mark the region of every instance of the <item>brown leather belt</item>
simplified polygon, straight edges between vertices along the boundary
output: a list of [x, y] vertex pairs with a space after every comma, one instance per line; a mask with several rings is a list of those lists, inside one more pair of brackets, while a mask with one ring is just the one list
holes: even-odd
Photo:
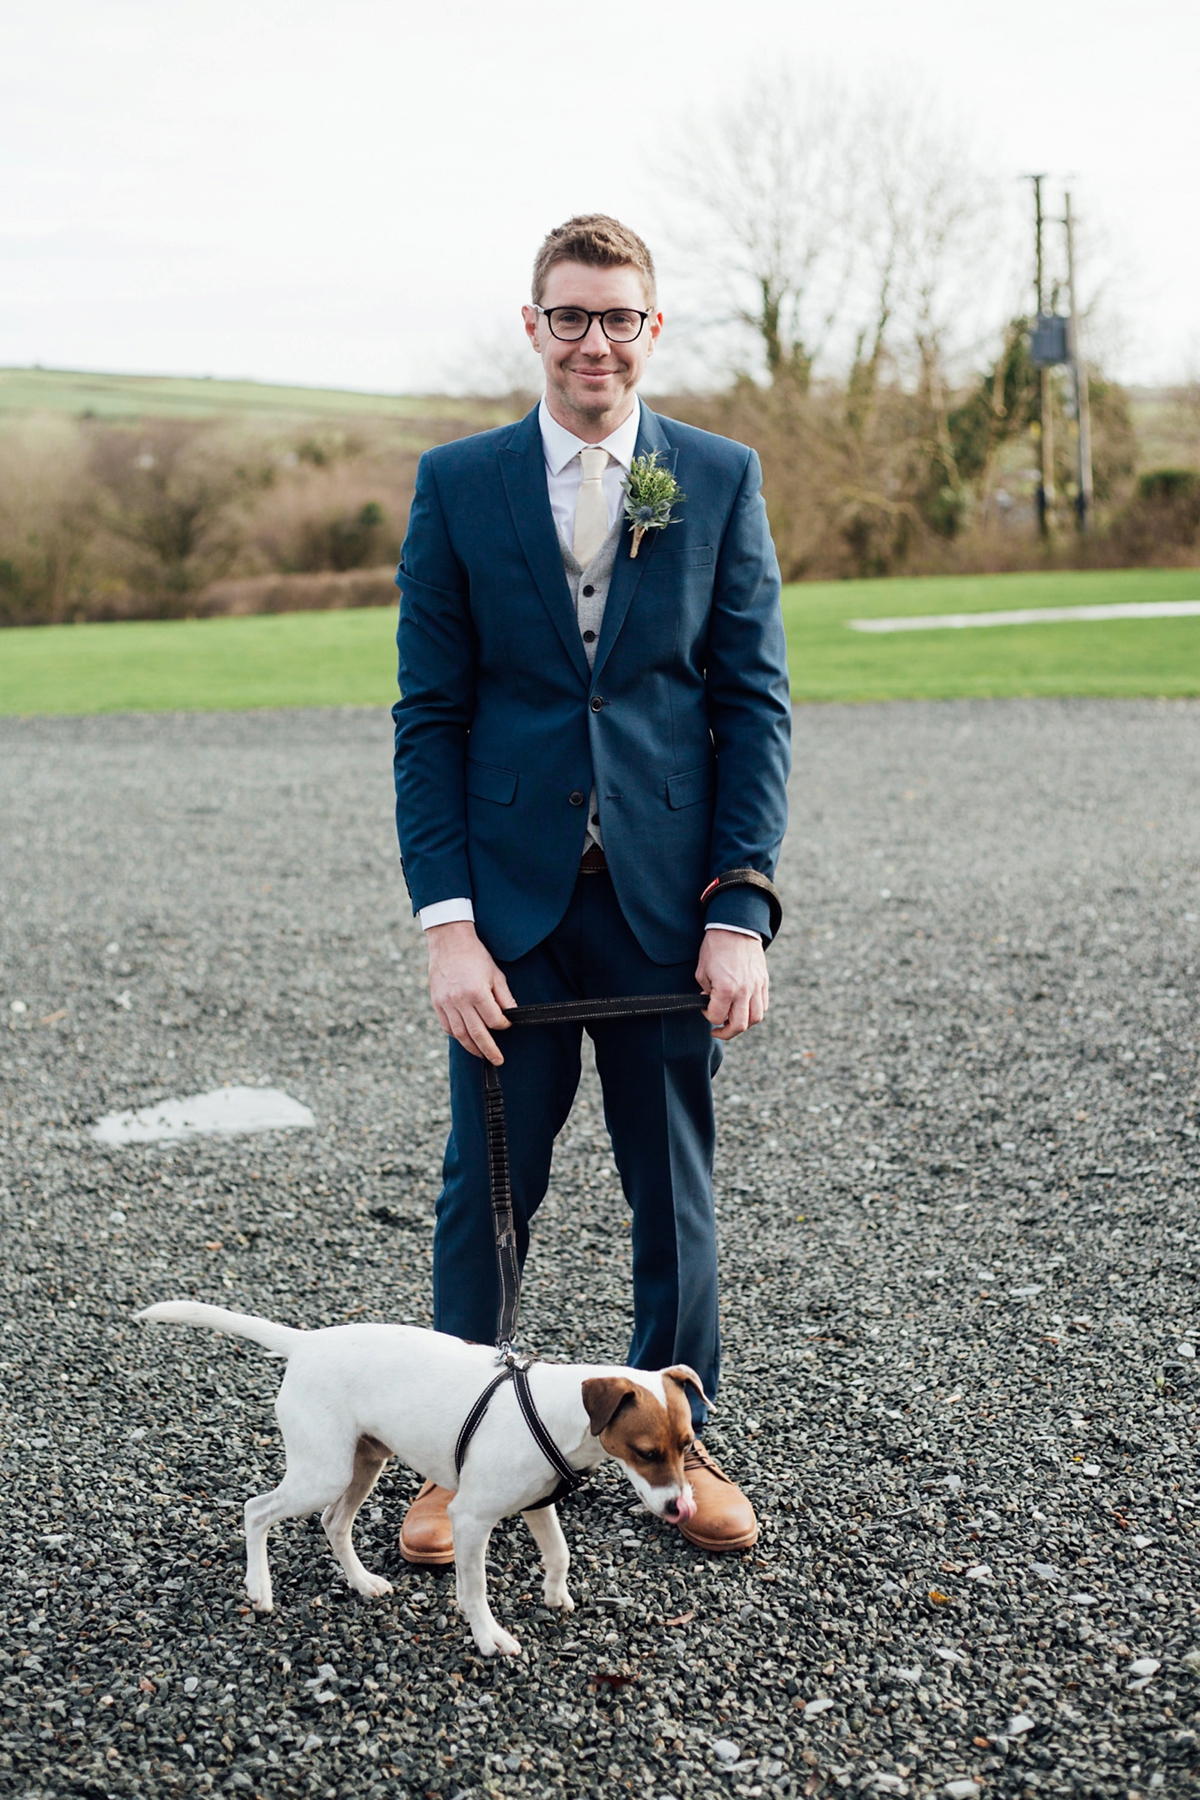
[[598, 845], [593, 842], [588, 847], [581, 859], [579, 867], [579, 875], [592, 875], [607, 872], [607, 863], [604, 850]]

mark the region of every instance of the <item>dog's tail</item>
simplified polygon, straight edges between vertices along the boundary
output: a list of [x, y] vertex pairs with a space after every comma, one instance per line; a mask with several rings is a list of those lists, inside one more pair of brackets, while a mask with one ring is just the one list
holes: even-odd
[[156, 1323], [180, 1323], [209, 1328], [254, 1341], [274, 1355], [289, 1356], [306, 1332], [262, 1318], [210, 1305], [187, 1301], [171, 1301], [152, 1305], [135, 1315], [138, 1320]]

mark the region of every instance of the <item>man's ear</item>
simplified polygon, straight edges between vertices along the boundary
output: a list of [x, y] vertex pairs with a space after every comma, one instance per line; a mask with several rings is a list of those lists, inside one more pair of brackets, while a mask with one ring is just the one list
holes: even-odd
[[682, 1387], [691, 1387], [710, 1410], [716, 1410], [715, 1405], [704, 1392], [700, 1379], [694, 1370], [686, 1365], [677, 1365], [663, 1371], [663, 1377], [674, 1381]]
[[599, 1377], [584, 1380], [581, 1389], [583, 1402], [589, 1417], [592, 1435], [598, 1437], [606, 1430], [622, 1406], [636, 1395], [636, 1385], [626, 1377]]

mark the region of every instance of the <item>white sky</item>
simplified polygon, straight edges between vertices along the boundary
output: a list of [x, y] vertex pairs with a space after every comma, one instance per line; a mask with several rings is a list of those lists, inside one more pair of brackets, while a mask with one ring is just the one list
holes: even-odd
[[0, 364], [206, 374], [394, 391], [431, 390], [518, 328], [532, 254], [545, 229], [577, 210], [613, 211], [654, 240], [667, 204], [654, 167], [672, 138], [784, 58], [847, 82], [917, 84], [974, 125], [989, 164], [1014, 182], [1032, 168], [1070, 179], [1078, 210], [1105, 239], [1111, 303], [1123, 318], [1113, 371], [1128, 380], [1168, 381], [1199, 365], [1200, 4], [1167, 0], [1148, 10], [1123, 0], [669, 0], [525, 0], [110, 0], [9, 0], [0, 28]]

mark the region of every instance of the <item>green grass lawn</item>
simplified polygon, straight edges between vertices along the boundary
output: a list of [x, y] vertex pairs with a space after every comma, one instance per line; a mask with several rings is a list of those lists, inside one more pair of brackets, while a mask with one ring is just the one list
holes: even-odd
[[29, 714], [225, 710], [346, 705], [390, 705], [395, 695], [395, 616], [392, 608], [375, 608], [219, 619], [74, 625], [0, 630], [0, 713]]
[[[1200, 695], [1200, 618], [951, 630], [870, 636], [848, 630], [847, 618], [1200, 598], [1200, 570], [992, 576], [792, 585], [783, 592], [793, 693], [799, 701], [1028, 695]], [[381, 608], [212, 620], [66, 626], [0, 631], [0, 714], [34, 714], [391, 704], [395, 689], [394, 613]]]
[[995, 575], [791, 585], [783, 592], [792, 692], [797, 700], [858, 700], [1033, 695], [1200, 695], [1200, 617], [925, 631], [870, 636], [849, 630], [845, 622], [853, 618], [1014, 610], [1026, 608], [1200, 599], [1200, 569]]

